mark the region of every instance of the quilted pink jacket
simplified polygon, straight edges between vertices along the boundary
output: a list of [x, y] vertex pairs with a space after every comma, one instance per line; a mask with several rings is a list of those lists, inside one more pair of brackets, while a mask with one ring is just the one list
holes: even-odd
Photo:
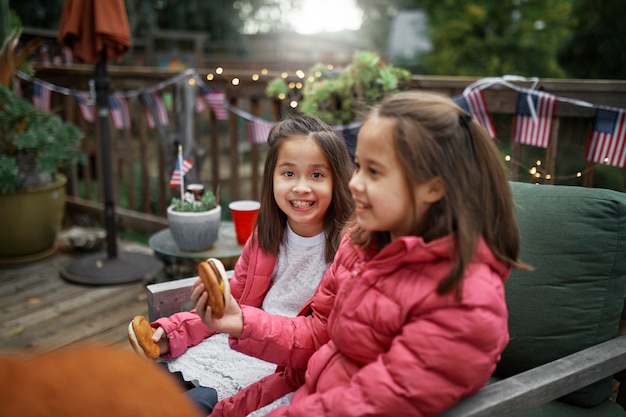
[[[243, 249], [242, 254], [236, 264], [234, 274], [229, 281], [232, 294], [239, 304], [243, 304], [260, 307], [271, 284], [271, 277], [276, 261], [276, 257], [263, 252], [258, 245], [252, 245], [252, 239], [249, 239]], [[151, 323], [152, 327], [161, 326], [165, 331], [169, 339], [170, 351], [164, 358], [172, 358], [177, 357], [184, 353], [189, 347], [194, 346], [206, 338], [214, 334], [201, 320], [194, 310], [189, 312], [181, 312], [168, 317], [159, 318], [155, 322]]]
[[[435, 416], [483, 386], [491, 375], [509, 338], [503, 283], [511, 269], [496, 259], [483, 240], [479, 240], [474, 258], [467, 269], [463, 284], [461, 302], [453, 294], [439, 295], [435, 291], [440, 279], [451, 269], [452, 238], [448, 236], [428, 243], [417, 237], [404, 237], [393, 242], [378, 253], [366, 253], [344, 239], [332, 265], [326, 273], [313, 299], [313, 315], [291, 319], [270, 315], [254, 307], [243, 307], [244, 328], [240, 339], [231, 338], [231, 347], [269, 361], [297, 368], [308, 366], [304, 383], [296, 392], [290, 405], [273, 411], [269, 416]], [[276, 376], [271, 375], [217, 405], [211, 416], [242, 416], [261, 403], [258, 395], [269, 395], [263, 385]]]

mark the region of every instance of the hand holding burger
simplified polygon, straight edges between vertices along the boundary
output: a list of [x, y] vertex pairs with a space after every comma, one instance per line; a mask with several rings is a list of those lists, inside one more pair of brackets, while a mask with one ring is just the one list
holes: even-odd
[[210, 257], [208, 260], [200, 263], [198, 267], [199, 279], [194, 283], [191, 298], [195, 305], [195, 308], [204, 323], [211, 329], [220, 332], [228, 333], [233, 336], [238, 337], [243, 326], [242, 312], [237, 303], [232, 297], [225, 269], [221, 261]]

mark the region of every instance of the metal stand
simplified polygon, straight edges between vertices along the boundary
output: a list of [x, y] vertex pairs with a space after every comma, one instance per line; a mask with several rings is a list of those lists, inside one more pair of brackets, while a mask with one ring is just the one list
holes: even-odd
[[109, 88], [110, 82], [106, 69], [106, 48], [103, 47], [102, 58], [96, 65], [95, 72], [95, 80], [96, 98], [101, 134], [101, 149], [104, 201], [104, 215], [107, 238], [107, 255], [99, 253], [85, 256], [69, 264], [61, 273], [62, 277], [68, 280], [84, 284], [107, 285], [138, 281], [144, 277], [156, 272], [162, 268], [162, 263], [152, 256], [146, 254], [130, 252], [118, 254], [117, 249], [115, 218], [115, 211], [111, 181], [110, 141], [109, 120]]

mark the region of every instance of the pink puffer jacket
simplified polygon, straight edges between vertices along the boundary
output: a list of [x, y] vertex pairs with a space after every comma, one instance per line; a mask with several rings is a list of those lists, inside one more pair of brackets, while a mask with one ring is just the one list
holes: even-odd
[[[425, 244], [421, 238], [405, 237], [393, 242], [378, 253], [370, 256], [344, 239], [332, 265], [325, 275], [313, 300], [313, 315], [293, 319], [271, 316], [256, 308], [244, 307], [244, 328], [240, 339], [230, 339], [233, 348], [273, 362], [297, 368], [308, 365], [304, 384], [297, 390], [290, 405], [273, 411], [269, 416], [435, 416], [483, 386], [493, 371], [508, 340], [507, 313], [503, 284], [511, 269], [496, 259], [482, 238], [478, 243], [475, 255], [466, 272], [460, 302], [453, 294], [437, 295], [436, 287], [452, 266], [452, 237], [447, 237]], [[254, 395], [264, 392], [261, 381], [218, 404], [211, 416], [242, 415], [241, 409], [254, 404]]]

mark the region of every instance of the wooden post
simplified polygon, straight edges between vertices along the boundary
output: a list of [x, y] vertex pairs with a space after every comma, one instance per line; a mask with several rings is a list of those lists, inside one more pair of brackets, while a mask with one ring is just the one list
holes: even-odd
[[585, 173], [583, 179], [583, 184], [581, 184], [585, 187], [593, 187], [593, 177], [594, 173], [595, 163], [590, 161], [587, 161], [585, 165]]
[[[240, 198], [239, 185], [239, 166], [238, 143], [238, 116], [231, 112], [229, 116], [229, 127], [230, 149], [230, 164], [231, 180], [230, 178], [231, 186], [231, 201], [237, 200]], [[230, 105], [237, 108], [237, 98], [232, 96], [229, 100]]]
[[554, 118], [553, 124], [549, 146], [546, 150], [546, 171], [551, 174], [551, 178], [545, 181], [550, 184], [554, 184], [554, 179], [556, 172], [556, 163], [557, 151], [559, 132], [560, 122], [560, 118]]
[[220, 173], [220, 159], [221, 154], [218, 125], [218, 121], [212, 110], [209, 109], [210, 130], [210, 146], [212, 169], [212, 176], [211, 174], [213, 191], [216, 195], [220, 192], [220, 184], [221, 180]]
[[[260, 166], [259, 145], [253, 142], [251, 149], [251, 160], [252, 170], [251, 174], [252, 192], [252, 199], [256, 200], [260, 200], [260, 193], [259, 180], [260, 176], [259, 172]], [[260, 103], [258, 98], [250, 98], [250, 108], [252, 114], [258, 117], [260, 114]]]
[[[141, 169], [142, 193], [141, 197], [143, 208], [143, 213], [152, 214], [151, 198], [150, 193], [150, 176], [148, 168], [149, 166], [149, 146], [147, 132], [147, 121], [145, 117], [138, 117], [139, 130], [139, 154]], [[140, 104], [135, 101], [135, 107], [139, 110], [138, 114], [143, 114]]]
[[512, 137], [511, 142], [511, 153], [510, 176], [510, 181], [518, 181], [519, 175], [519, 168], [518, 164], [521, 164], [521, 159], [520, 161], [521, 153], [520, 144], [516, 142], [515, 143]]

